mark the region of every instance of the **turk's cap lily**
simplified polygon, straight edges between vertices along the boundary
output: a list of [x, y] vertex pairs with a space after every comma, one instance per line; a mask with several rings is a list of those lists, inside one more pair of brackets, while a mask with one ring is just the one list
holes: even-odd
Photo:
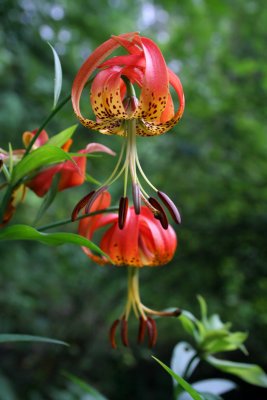
[[[141, 267], [148, 266], [152, 267], [166, 264], [173, 258], [177, 245], [177, 240], [175, 232], [169, 224], [168, 229], [163, 229], [159, 221], [155, 219], [151, 211], [146, 207], [142, 206], [140, 210], [140, 214], [136, 215], [133, 207], [129, 207], [123, 231], [120, 228], [118, 222], [118, 213], [113, 213], [101, 214], [82, 219], [79, 224], [79, 234], [91, 240], [97, 230], [107, 226], [107, 229], [103, 235], [100, 243], [100, 247], [110, 258], [116, 266], [124, 266]], [[93, 212], [99, 210], [105, 209], [110, 206], [111, 198], [109, 192], [104, 191], [99, 196], [94, 203], [90, 211]], [[100, 264], [106, 264], [110, 262], [106, 258], [95, 255], [88, 248], [83, 248], [84, 251], [91, 259]]]
[[[182, 85], [179, 78], [169, 69], [159, 48], [151, 39], [141, 36], [137, 33], [127, 33], [117, 36], [113, 36], [98, 47], [85, 61], [78, 72], [73, 83], [72, 92], [72, 102], [75, 114], [83, 125], [99, 132], [109, 134], [126, 135], [124, 121], [132, 119], [137, 119], [136, 134], [142, 136], [150, 136], [162, 134], [172, 128], [180, 119], [183, 113], [185, 103]], [[92, 120], [84, 117], [80, 109], [80, 101], [82, 92], [89, 79], [92, 79], [90, 99], [91, 106], [96, 119]], [[140, 97], [136, 97], [134, 91], [130, 95], [132, 105], [129, 109], [129, 86], [127, 82], [138, 87], [140, 91]], [[173, 99], [170, 90], [171, 86], [178, 97], [179, 105], [175, 112]], [[116, 49], [123, 49], [127, 54], [108, 58]], [[95, 78], [91, 76], [96, 72]]]

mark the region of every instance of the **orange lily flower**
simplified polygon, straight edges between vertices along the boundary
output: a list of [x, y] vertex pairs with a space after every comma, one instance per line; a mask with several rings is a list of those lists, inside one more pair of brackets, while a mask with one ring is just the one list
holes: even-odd
[[[140, 214], [136, 215], [133, 207], [130, 207], [128, 212], [123, 231], [118, 228], [118, 215], [115, 213], [99, 214], [79, 220], [79, 234], [91, 240], [98, 229], [108, 226], [104, 234], [100, 243], [100, 247], [111, 259], [93, 254], [88, 248], [82, 248], [86, 255], [98, 264], [103, 265], [111, 262], [117, 266], [129, 266], [128, 293], [128, 297], [125, 309], [120, 318], [113, 323], [110, 332], [110, 339], [112, 347], [116, 348], [115, 335], [115, 330], [119, 323], [121, 324], [122, 341], [124, 345], [128, 345], [127, 325], [130, 312], [132, 308], [140, 321], [138, 341], [142, 342], [144, 338], [146, 330], [149, 338], [149, 345], [152, 346], [156, 343], [157, 330], [155, 321], [150, 317], [154, 315], [161, 316], [175, 316], [179, 315], [180, 311], [176, 309], [173, 311], [156, 311], [148, 308], [141, 303], [139, 291], [138, 274], [138, 270], [145, 266], [153, 267], [163, 265], [167, 263], [173, 258], [177, 245], [177, 240], [175, 232], [170, 225], [167, 229], [163, 229], [159, 221], [155, 220], [149, 210], [145, 207], [141, 207]], [[92, 207], [92, 211], [104, 210], [110, 206], [111, 198], [109, 192], [105, 191], [99, 195]]]
[[[73, 157], [75, 164], [70, 161], [61, 162], [50, 167], [47, 167], [36, 174], [33, 178], [26, 182], [26, 185], [40, 197], [42, 197], [47, 193], [51, 186], [55, 174], [59, 174], [58, 191], [62, 191], [69, 188], [83, 184], [86, 176], [86, 166], [87, 160], [86, 156], [82, 157]], [[95, 152], [104, 152], [112, 155], [116, 154], [106, 146], [96, 143], [90, 143], [83, 149], [77, 152], [83, 154]], [[35, 143], [35, 148], [42, 146], [47, 142], [49, 138], [45, 130], [43, 130]], [[36, 130], [31, 132], [27, 131], [23, 133], [23, 141], [26, 147], [27, 146], [36, 132]], [[73, 141], [70, 139], [61, 147], [67, 152], [72, 144]]]
[[[86, 148], [77, 152], [86, 155], [84, 156], [73, 157], [75, 164], [70, 161], [61, 162], [51, 166], [46, 167], [37, 173], [27, 181], [16, 188], [14, 190], [2, 219], [0, 226], [2, 226], [8, 223], [14, 214], [18, 204], [23, 201], [26, 193], [26, 187], [32, 190], [37, 196], [42, 197], [48, 192], [52, 184], [55, 174], [59, 174], [58, 191], [62, 191], [69, 188], [83, 184], [85, 180], [86, 172], [86, 164], [87, 162], [86, 153], [103, 152], [112, 155], [116, 154], [106, 146], [96, 143], [89, 143]], [[47, 143], [49, 137], [46, 131], [42, 130], [34, 144], [33, 150]], [[23, 144], [27, 147], [36, 133], [38, 129], [24, 132], [22, 136]], [[25, 149], [20, 149], [12, 151], [12, 159], [14, 164], [20, 161], [25, 153]], [[2, 149], [0, 149], [0, 163], [4, 164], [9, 162], [10, 154]], [[63, 150], [67, 152], [72, 144], [72, 140], [70, 138], [62, 147]], [[5, 183], [0, 189], [5, 187]]]
[[[136, 136], [150, 136], [159, 135], [171, 129], [180, 119], [183, 113], [185, 104], [183, 90], [180, 80], [167, 66], [160, 50], [153, 41], [136, 33], [127, 33], [119, 36], [113, 36], [97, 48], [86, 60], [76, 75], [72, 89], [72, 101], [75, 114], [84, 126], [106, 134], [114, 134], [126, 137], [126, 143], [122, 147], [118, 162], [110, 176], [102, 186], [95, 192], [91, 192], [80, 201], [74, 209], [72, 216], [74, 221], [80, 210], [85, 206], [87, 213], [97, 197], [124, 173], [124, 191], [120, 203], [120, 211], [119, 226], [122, 230], [126, 220], [128, 205], [127, 191], [128, 187], [128, 175], [130, 175], [132, 183], [132, 197], [136, 215], [140, 214], [142, 200], [159, 221], [164, 229], [168, 229], [168, 221], [164, 210], [159, 201], [150, 196], [140, 182], [139, 174], [143, 179], [158, 196], [160, 200], [167, 208], [176, 223], [180, 223], [181, 219], [178, 211], [171, 199], [164, 193], [160, 191], [149, 181], [142, 168], [138, 158], [136, 143]], [[80, 100], [83, 89], [90, 79], [93, 73], [97, 73], [92, 80], [90, 98], [91, 106], [96, 119], [91, 120], [83, 116], [80, 109]], [[172, 87], [178, 98], [179, 106], [175, 112], [170, 87]], [[128, 54], [107, 58], [118, 48], [122, 49]], [[136, 86], [141, 94], [138, 99], [135, 93]], [[126, 158], [123, 163], [124, 153]]]
[[[179, 79], [167, 66], [160, 50], [153, 41], [136, 33], [128, 33], [118, 36], [113, 36], [97, 48], [86, 60], [78, 72], [74, 81], [72, 89], [72, 99], [74, 111], [81, 122], [85, 126], [103, 133], [109, 134], [126, 135], [124, 121], [133, 119], [137, 120], [136, 127], [136, 135], [151, 136], [164, 133], [173, 127], [180, 119], [184, 110], [184, 98], [182, 85]], [[85, 118], [80, 112], [80, 98], [85, 85], [94, 72], [98, 72], [92, 83], [90, 96], [92, 109], [96, 117], [96, 121]], [[128, 97], [126, 78], [133, 84], [137, 85], [141, 90], [139, 100], [134, 96]], [[170, 91], [171, 85], [178, 96], [179, 108], [175, 113], [172, 97]], [[129, 54], [122, 56], [116, 56], [108, 60], [104, 61], [113, 52], [119, 48], [123, 48]]]

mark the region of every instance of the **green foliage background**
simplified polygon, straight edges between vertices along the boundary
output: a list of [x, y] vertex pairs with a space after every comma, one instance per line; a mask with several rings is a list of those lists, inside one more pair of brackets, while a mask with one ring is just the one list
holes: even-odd
[[[267, 11], [265, 0], [231, 0], [145, 1], [125, 2], [121, 0], [76, 1], [2, 0], [0, 7], [0, 78], [1, 90], [0, 105], [1, 147], [6, 148], [10, 140], [15, 147], [21, 147], [21, 133], [39, 126], [51, 109], [53, 102], [53, 58], [47, 40], [55, 47], [60, 56], [64, 73], [63, 92], [68, 95], [75, 74], [85, 57], [110, 35], [137, 30], [157, 41], [168, 63], [181, 78], [186, 96], [186, 109], [183, 119], [172, 131], [161, 137], [138, 140], [143, 167], [154, 184], [174, 198], [182, 213], [183, 223], [178, 230], [180, 246], [172, 263], [162, 268], [145, 270], [141, 273], [143, 301], [149, 306], [157, 308], [177, 306], [196, 312], [197, 304], [195, 295], [200, 292], [209, 303], [210, 312], [219, 312], [223, 319], [232, 321], [235, 329], [249, 331], [248, 347], [250, 355], [249, 361], [261, 364], [266, 369], [267, 302], [266, 251], [267, 203], [267, 160], [266, 119], [267, 71], [266, 67]], [[33, 243], [1, 243], [0, 305], [1, 313], [1, 332], [26, 333], [58, 338], [71, 343], [70, 349], [38, 344], [0, 345], [1, 375], [0, 386], [9, 388], [12, 397], [2, 399], [57, 400], [75, 399], [69, 394], [71, 390], [61, 373], [63, 369], [79, 376], [94, 385], [110, 399], [171, 399], [171, 382], [150, 357], [150, 350], [134, 347], [137, 326], [133, 323], [131, 335], [132, 349], [111, 350], [107, 341], [108, 327], [121, 311], [126, 289], [126, 270], [110, 267], [102, 268], [92, 264], [78, 248], [71, 246], [52, 248]], [[168, 364], [173, 346], [185, 336], [177, 320], [158, 320], [159, 339], [154, 353]], [[60, 194], [42, 223], [68, 217], [76, 201], [92, 187], [67, 190]], [[75, 135], [75, 148], [79, 149], [89, 141], [98, 141], [118, 151], [121, 138], [102, 136], [80, 127]], [[14, 222], [32, 223], [40, 200], [29, 193], [26, 201], [19, 209]], [[51, 135], [76, 122], [69, 103], [47, 129]], [[89, 161], [90, 173], [99, 180], [107, 176], [114, 162], [109, 156]], [[245, 386], [229, 398], [250, 398], [260, 396], [262, 391]], [[202, 369], [202, 377], [215, 373], [210, 370]], [[119, 186], [114, 193], [114, 200], [120, 191]]]

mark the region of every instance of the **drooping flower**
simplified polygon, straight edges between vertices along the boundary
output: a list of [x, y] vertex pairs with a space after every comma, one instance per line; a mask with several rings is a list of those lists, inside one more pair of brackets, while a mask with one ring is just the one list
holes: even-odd
[[[74, 163], [70, 161], [66, 161], [58, 163], [52, 166], [49, 166], [40, 171], [32, 178], [26, 182], [26, 186], [36, 193], [39, 197], [43, 197], [47, 193], [51, 186], [55, 175], [59, 173], [58, 191], [62, 191], [69, 188], [83, 184], [85, 180], [87, 159], [86, 157], [78, 156], [73, 158]], [[116, 154], [106, 146], [96, 143], [90, 143], [83, 149], [77, 152], [83, 154], [97, 152], [104, 152], [112, 155]], [[35, 143], [35, 149], [45, 144], [49, 138], [45, 130], [43, 130]], [[23, 141], [26, 147], [29, 144], [36, 131], [29, 132], [27, 130], [23, 135]], [[61, 147], [64, 151], [68, 152], [73, 141], [70, 139]]]
[[[129, 33], [118, 36], [113, 36], [97, 48], [86, 60], [78, 72], [74, 81], [72, 91], [72, 99], [74, 111], [82, 124], [101, 133], [123, 135], [127, 135], [124, 122], [130, 120], [136, 120], [136, 134], [143, 136], [152, 136], [164, 133], [174, 126], [182, 116], [184, 108], [184, 98], [182, 85], [179, 79], [167, 66], [160, 50], [153, 41], [136, 33]], [[80, 110], [80, 98], [85, 85], [94, 72], [97, 73], [92, 82], [90, 98], [92, 108], [96, 118], [96, 122], [84, 117]], [[171, 92], [170, 94], [170, 85], [178, 95], [179, 107], [175, 113]], [[138, 100], [134, 93], [129, 93], [128, 81], [140, 88], [140, 95]], [[128, 54], [121, 56], [116, 56], [103, 61], [119, 48], [124, 49]]]
[[[110, 257], [108, 258], [99, 256], [92, 253], [90, 249], [84, 247], [83, 249], [87, 256], [97, 263], [101, 265], [107, 264], [112, 262], [115, 266], [127, 266], [129, 270], [128, 287], [128, 296], [125, 308], [119, 319], [115, 321], [110, 330], [110, 339], [112, 347], [116, 347], [115, 335], [116, 327], [121, 323], [121, 336], [123, 344], [127, 346], [128, 344], [127, 323], [132, 308], [135, 314], [140, 320], [138, 339], [139, 343], [143, 341], [147, 329], [150, 347], [155, 344], [157, 335], [156, 322], [150, 317], [154, 315], [161, 316], [177, 316], [180, 312], [176, 309], [173, 311], [157, 311], [150, 309], [141, 303], [139, 291], [138, 272], [139, 269], [146, 266], [151, 267], [164, 265], [170, 261], [173, 257], [177, 246], [177, 240], [175, 232], [170, 225], [167, 229], [163, 229], [159, 221], [155, 220], [152, 213], [145, 207], [141, 207], [139, 215], [136, 215], [133, 207], [130, 207], [125, 221], [125, 225], [123, 231], [118, 227], [118, 214], [114, 213], [104, 213], [81, 219], [79, 223], [79, 234], [91, 240], [93, 239], [95, 232], [104, 227], [107, 228], [100, 242], [100, 248]], [[111, 198], [109, 192], [103, 191], [98, 197], [92, 206], [92, 211], [104, 210], [110, 206]]]
[[[18, 204], [24, 200], [27, 188], [33, 191], [37, 196], [42, 197], [48, 192], [52, 184], [54, 178], [57, 173], [59, 176], [57, 190], [60, 191], [83, 184], [86, 176], [87, 153], [102, 152], [112, 155], [116, 154], [106, 146], [96, 143], [90, 143], [83, 149], [77, 152], [85, 155], [72, 158], [74, 162], [68, 161], [57, 163], [51, 166], [47, 166], [36, 172], [30, 177], [15, 187], [9, 200], [2, 218], [1, 227], [8, 223], [14, 214], [15, 211]], [[22, 159], [25, 153], [25, 149], [19, 149], [8, 152], [0, 148], [0, 162], [3, 168], [11, 163], [15, 165]], [[46, 131], [43, 129], [32, 147], [32, 151], [48, 143], [49, 137]], [[31, 131], [27, 131], [23, 133], [22, 138], [23, 143], [26, 148], [34, 137], [38, 129]], [[68, 152], [73, 141], [70, 139], [61, 147], [64, 151]], [[0, 190], [6, 186], [6, 182], [0, 188]]]
[[[159, 198], [167, 208], [176, 223], [180, 223], [180, 215], [174, 204], [166, 194], [158, 190], [149, 180], [143, 171], [138, 158], [136, 143], [136, 136], [151, 136], [163, 134], [173, 127], [180, 119], [183, 113], [185, 103], [182, 85], [178, 77], [167, 66], [160, 50], [153, 41], [136, 33], [128, 33], [117, 36], [113, 36], [97, 48], [86, 60], [76, 75], [72, 89], [72, 100], [74, 111], [81, 123], [87, 127], [105, 134], [114, 134], [126, 137], [126, 147], [124, 143], [117, 163], [112, 173], [99, 190], [91, 193], [83, 198], [75, 207], [72, 218], [76, 218], [80, 210], [85, 206], [88, 212], [97, 196], [120, 177], [124, 173], [124, 189], [120, 204], [120, 212], [119, 225], [122, 230], [126, 219], [128, 200], [127, 196], [128, 186], [128, 175], [130, 175], [132, 183], [132, 197], [136, 215], [140, 213], [141, 200], [143, 201], [166, 230], [168, 226], [167, 217], [159, 201], [149, 195], [140, 182], [139, 174], [150, 188], [158, 194]], [[80, 101], [83, 89], [87, 83], [91, 83], [90, 101], [95, 120], [84, 117], [80, 109]], [[174, 103], [170, 88], [174, 90], [179, 104], [178, 109], [174, 111]], [[127, 54], [108, 58], [118, 48], [123, 49]], [[137, 89], [140, 93], [139, 97], [135, 94]], [[123, 163], [124, 153], [126, 158]]]

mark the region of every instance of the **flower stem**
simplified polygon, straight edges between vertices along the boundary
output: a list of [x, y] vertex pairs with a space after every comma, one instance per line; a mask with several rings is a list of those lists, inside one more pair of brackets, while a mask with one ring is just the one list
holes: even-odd
[[[45, 231], [52, 228], [68, 224], [69, 223], [73, 223], [72, 219], [70, 218], [62, 220], [53, 223], [41, 226], [37, 228], [35, 228], [39, 231]], [[115, 207], [110, 207], [102, 210], [97, 210], [97, 211], [82, 215], [76, 218], [75, 223], [78, 219], [79, 220], [92, 216], [104, 213], [113, 212], [117, 212], [119, 208]]]
[[23, 156], [23, 158], [27, 156], [27, 155], [31, 150], [34, 144], [41, 133], [41, 132], [48, 123], [54, 116], [54, 115], [58, 113], [63, 106], [71, 99], [71, 94], [69, 94], [69, 95], [65, 97], [49, 115], [44, 121], [39, 128], [36, 133], [33, 137], [28, 146]]

